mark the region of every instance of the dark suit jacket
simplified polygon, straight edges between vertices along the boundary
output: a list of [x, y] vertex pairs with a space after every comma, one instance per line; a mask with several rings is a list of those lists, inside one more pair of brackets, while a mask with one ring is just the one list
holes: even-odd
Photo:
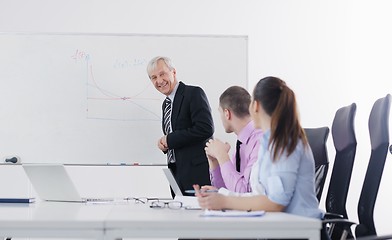
[[[192, 184], [206, 185], [210, 185], [209, 167], [207, 158], [204, 150], [206, 141], [212, 137], [214, 130], [213, 121], [209, 104], [206, 94], [200, 87], [186, 85], [180, 82], [174, 98], [171, 117], [172, 131], [167, 137], [167, 141], [169, 149], [174, 149], [176, 170], [175, 177], [182, 191], [189, 189], [193, 189]], [[165, 104], [162, 104], [162, 112]], [[162, 130], [164, 128], [162, 118]]]

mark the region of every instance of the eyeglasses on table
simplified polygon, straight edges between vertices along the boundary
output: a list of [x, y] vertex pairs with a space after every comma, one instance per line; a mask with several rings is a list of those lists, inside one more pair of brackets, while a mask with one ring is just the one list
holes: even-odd
[[183, 203], [179, 201], [162, 201], [156, 200], [158, 201], [152, 201], [150, 207], [151, 208], [156, 208], [161, 209], [167, 207], [170, 209], [176, 209], [174, 210], [181, 209], [183, 205]]

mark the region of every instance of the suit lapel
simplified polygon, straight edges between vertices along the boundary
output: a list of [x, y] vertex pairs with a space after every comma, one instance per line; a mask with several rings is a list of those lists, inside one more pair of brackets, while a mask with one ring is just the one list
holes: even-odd
[[185, 84], [181, 82], [180, 82], [174, 98], [172, 113], [171, 122], [172, 123], [172, 127], [175, 127], [176, 125], [176, 121], [179, 114], [180, 110], [183, 100], [184, 97], [183, 94], [185, 88]]

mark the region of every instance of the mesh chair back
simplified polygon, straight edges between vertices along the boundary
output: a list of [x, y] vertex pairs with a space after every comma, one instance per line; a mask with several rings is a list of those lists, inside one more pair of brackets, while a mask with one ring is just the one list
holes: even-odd
[[371, 146], [371, 153], [359, 201], [357, 210], [358, 212], [359, 224], [356, 228], [356, 237], [373, 235], [377, 235], [374, 223], [373, 216], [374, 208], [383, 171], [389, 145], [389, 116], [390, 110], [391, 96], [389, 93], [386, 97], [378, 99], [374, 104], [370, 114], [368, 124]]
[[320, 201], [329, 166], [328, 153], [327, 154], [326, 142], [328, 138], [329, 134], [329, 127], [321, 127], [319, 128], [304, 128], [310, 146], [314, 157], [315, 163], [315, 180], [316, 194], [319, 201]]
[[[332, 125], [332, 133], [333, 141], [336, 153], [325, 203], [326, 207], [327, 213], [337, 214], [342, 216], [343, 218], [348, 219], [346, 208], [346, 203], [352, 172], [356, 151], [357, 144], [354, 126], [354, 120], [356, 112], [356, 104], [352, 103], [351, 105], [345, 106], [337, 110]], [[339, 239], [343, 234], [347, 234], [348, 236], [352, 236], [351, 230], [349, 229], [344, 230], [340, 225], [332, 225], [330, 229], [330, 234], [332, 239]]]
[[336, 152], [335, 158], [330, 180], [328, 191], [326, 198], [326, 208], [327, 212], [343, 215], [342, 216], [347, 219], [346, 202], [351, 178], [354, 160], [355, 158], [357, 143], [354, 127], [354, 120], [356, 112], [356, 104], [352, 103], [351, 105], [343, 107], [337, 110], [332, 125], [332, 134], [334, 145]]

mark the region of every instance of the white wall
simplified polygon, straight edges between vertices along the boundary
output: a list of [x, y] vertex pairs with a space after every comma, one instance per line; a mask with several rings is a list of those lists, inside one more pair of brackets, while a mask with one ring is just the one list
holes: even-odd
[[[392, 70], [390, 66], [392, 55], [392, 35], [390, 31], [392, 3], [388, 0], [373, 1], [369, 0], [331, 0], [327, 1], [303, 0], [250, 0], [246, 1], [234, 0], [204, 0], [192, 1], [170, 0], [165, 1], [153, 0], [109, 0], [105, 1], [83, 0], [38, 0], [34, 1], [22, 0], [0, 0], [0, 31], [59, 32], [139, 33], [186, 34], [228, 34], [249, 36], [249, 91], [258, 80], [267, 75], [273, 75], [283, 78], [296, 92], [304, 127], [330, 126], [336, 110], [340, 107], [355, 102], [357, 103], [356, 127], [358, 142], [357, 154], [348, 201], [349, 216], [356, 220], [356, 206], [370, 153], [369, 137], [367, 123], [371, 107], [375, 100], [392, 92]], [[388, 155], [375, 212], [376, 225], [379, 233], [391, 233], [388, 217], [392, 215], [392, 209], [388, 204], [392, 199], [387, 187], [392, 177], [391, 155]], [[330, 159], [335, 158], [331, 135], [329, 141]], [[200, 77], [205, 77], [202, 70], [200, 68]]]

